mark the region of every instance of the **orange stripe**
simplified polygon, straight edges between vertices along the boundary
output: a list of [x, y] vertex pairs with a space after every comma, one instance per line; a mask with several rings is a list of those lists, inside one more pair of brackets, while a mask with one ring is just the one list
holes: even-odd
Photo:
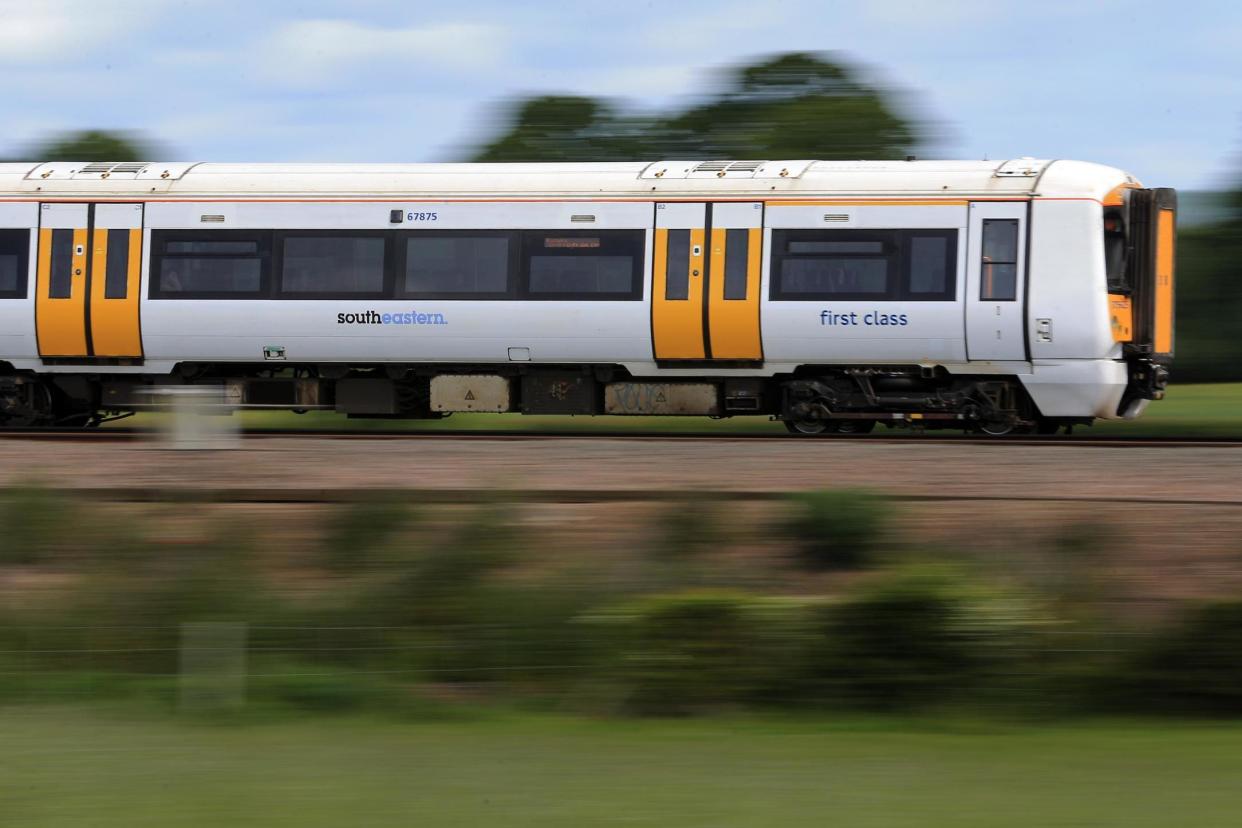
[[1171, 354], [1173, 347], [1174, 308], [1173, 297], [1175, 238], [1175, 216], [1173, 210], [1161, 209], [1158, 217], [1157, 232], [1155, 326], [1154, 336], [1156, 352], [1160, 354]]

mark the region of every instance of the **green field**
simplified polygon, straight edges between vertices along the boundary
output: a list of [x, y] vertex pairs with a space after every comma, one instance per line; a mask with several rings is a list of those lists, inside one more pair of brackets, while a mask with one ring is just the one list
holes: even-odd
[[1211, 828], [1237, 825], [1242, 808], [1242, 724], [1083, 723], [991, 728], [859, 720], [822, 721], [725, 719], [678, 721], [596, 721], [555, 717], [505, 716], [448, 723], [326, 719], [233, 727], [103, 715], [76, 708], [21, 708], [0, 710], [0, 824], [8, 826], [85, 826], [128, 828], [179, 826], [527, 826], [545, 828], [611, 825], [692, 828], [796, 826], [963, 828], [1098, 826]]
[[[329, 412], [312, 412], [302, 415], [285, 412], [246, 411], [236, 415], [244, 428], [369, 430], [407, 429], [412, 431], [467, 430], [545, 431], [625, 431], [659, 433], [693, 432], [700, 433], [784, 433], [783, 426], [764, 417], [737, 417], [719, 420], [701, 417], [531, 416], [512, 414], [457, 414], [439, 421], [399, 420], [354, 420]], [[1242, 384], [1171, 385], [1165, 400], [1151, 403], [1142, 417], [1134, 421], [1100, 422], [1090, 429], [1080, 429], [1079, 433], [1125, 436], [1193, 436], [1242, 438]], [[126, 426], [151, 426], [160, 423], [159, 415], [140, 415], [117, 423]], [[910, 433], [905, 429], [891, 430], [879, 429], [875, 435]]]

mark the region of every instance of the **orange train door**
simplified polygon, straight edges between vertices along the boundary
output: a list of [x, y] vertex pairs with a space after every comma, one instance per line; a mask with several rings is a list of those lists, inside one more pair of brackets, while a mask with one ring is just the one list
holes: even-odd
[[692, 361], [715, 360], [758, 362], [763, 359], [760, 331], [760, 303], [759, 288], [762, 258], [762, 203], [662, 203], [657, 205], [652, 287], [652, 324], [654, 357], [660, 361]]
[[142, 357], [139, 317], [139, 290], [142, 232], [142, 204], [45, 204], [41, 205], [36, 300], [36, 324], [40, 357], [78, 359], [105, 358], [137, 359]]

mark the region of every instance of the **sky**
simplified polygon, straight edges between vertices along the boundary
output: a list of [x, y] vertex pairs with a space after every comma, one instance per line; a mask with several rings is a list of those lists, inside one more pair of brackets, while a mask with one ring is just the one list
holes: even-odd
[[690, 2], [634, 0], [512, 0], [508, 2], [373, 0], [333, 3], [316, 0], [0, 0], [0, 157], [19, 155], [56, 132], [97, 128], [133, 131], [155, 146], [161, 160], [252, 161], [459, 161], [500, 128], [506, 106], [523, 97], [556, 92], [606, 97], [633, 111], [673, 109], [712, 92], [730, 68], [787, 50], [829, 52], [890, 93], [902, 112], [923, 122], [931, 138], [920, 157], [967, 158], [1075, 158], [1120, 166], [1150, 185], [1209, 190], [1235, 185], [1242, 176], [1242, 2], [1083, 0], [1010, 3], [1003, 0], [789, 0]]

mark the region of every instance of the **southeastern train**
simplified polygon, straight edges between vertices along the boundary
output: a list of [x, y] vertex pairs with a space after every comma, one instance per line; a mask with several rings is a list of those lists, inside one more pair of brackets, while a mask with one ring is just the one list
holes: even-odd
[[435, 418], [462, 411], [631, 415], [768, 416], [801, 435], [869, 431], [877, 424], [960, 428], [987, 434], [1056, 430], [1101, 418], [1133, 418], [1164, 392], [1173, 351], [1173, 273], [1176, 197], [1171, 189], [1146, 189], [1124, 171], [1083, 161], [1019, 159], [1003, 161], [677, 161], [582, 164], [253, 165], [197, 163], [0, 163], [0, 425], [87, 425], [153, 407], [171, 387], [209, 386], [228, 407], [330, 410], [357, 417]]

